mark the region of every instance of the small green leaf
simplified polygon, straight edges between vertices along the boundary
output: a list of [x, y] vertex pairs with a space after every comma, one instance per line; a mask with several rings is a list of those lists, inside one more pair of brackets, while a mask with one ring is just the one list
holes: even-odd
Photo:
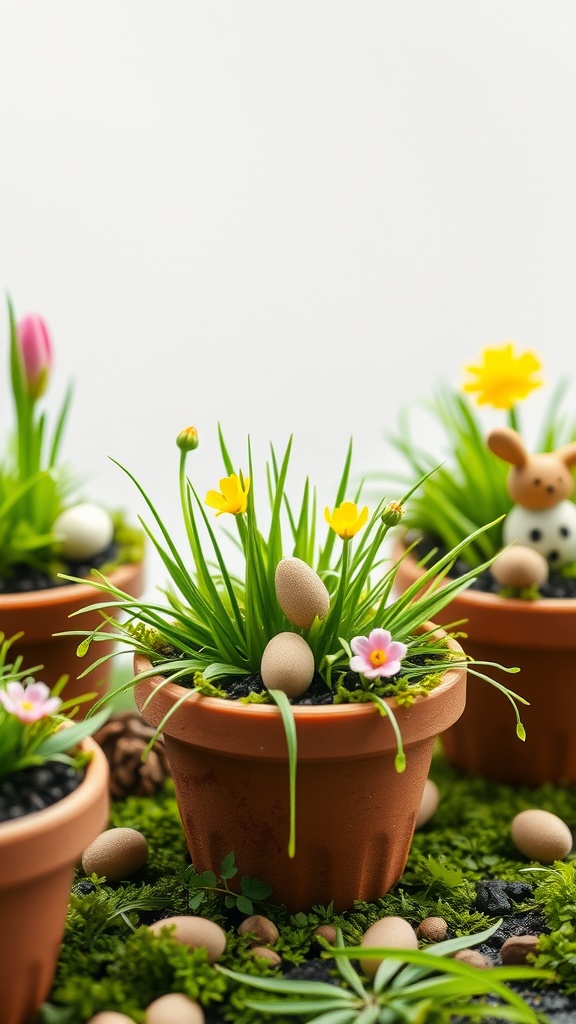
[[189, 908], [192, 910], [197, 910], [202, 905], [205, 900], [206, 896], [205, 892], [201, 891], [195, 894], [195, 895], [190, 897], [189, 902]]
[[192, 888], [196, 889], [209, 888], [214, 888], [217, 883], [217, 876], [213, 871], [209, 870], [202, 873], [197, 873], [193, 871], [189, 874], [188, 885]]
[[237, 875], [238, 869], [235, 864], [235, 855], [233, 851], [222, 860], [220, 868], [220, 875], [223, 880], [227, 880]]
[[252, 901], [248, 897], [244, 895], [239, 895], [236, 899], [236, 906], [239, 911], [245, 914], [250, 915], [254, 914], [254, 909]]
[[241, 879], [241, 888], [244, 895], [254, 900], [266, 900], [271, 894], [274, 888], [269, 883], [244, 875]]
[[230, 894], [225, 897], [225, 904], [226, 908], [231, 908], [236, 906], [236, 902], [237, 898], [234, 894]]
[[526, 732], [522, 722], [518, 721], [516, 728], [516, 733], [519, 739], [523, 741], [526, 739]]

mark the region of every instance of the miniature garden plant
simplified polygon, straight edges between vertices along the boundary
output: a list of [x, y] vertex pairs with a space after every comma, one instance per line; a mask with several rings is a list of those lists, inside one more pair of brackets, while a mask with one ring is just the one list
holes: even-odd
[[[341, 929], [337, 929], [337, 945], [326, 950], [322, 956], [333, 958], [340, 977], [340, 987], [328, 982], [267, 977], [236, 972], [222, 966], [218, 967], [227, 977], [265, 994], [267, 999], [247, 998], [246, 1006], [267, 1018], [295, 1016], [312, 1024], [445, 1024], [455, 1019], [490, 1020], [513, 1021], [519, 1024], [538, 1024], [536, 1013], [505, 983], [518, 980], [553, 979], [552, 972], [524, 967], [501, 967], [484, 970], [451, 958], [456, 952], [487, 940], [498, 929], [500, 922], [473, 936], [462, 936], [432, 945], [425, 950], [388, 948], [344, 947]], [[370, 983], [352, 966], [351, 960], [381, 960]], [[484, 995], [497, 1000], [497, 1006], [482, 1001]]]
[[[509, 513], [516, 499], [508, 491], [508, 456], [497, 451], [497, 434], [516, 438], [517, 445], [523, 448], [520, 406], [542, 384], [540, 359], [532, 352], [517, 353], [513, 342], [506, 342], [502, 346], [484, 349], [478, 364], [465, 366], [468, 377], [462, 385], [463, 394], [441, 385], [432, 399], [421, 405], [442, 428], [447, 442], [446, 461], [438, 466], [442, 453], [428, 451], [413, 439], [412, 430], [414, 408], [407, 408], [402, 415], [398, 430], [390, 440], [406, 461], [409, 470], [393, 476], [406, 487], [427, 473], [426, 478], [407, 511], [403, 525], [437, 542], [442, 548], [449, 549], [462, 542], [467, 535], [476, 534], [460, 551], [459, 558], [470, 567], [478, 567], [494, 556], [508, 539], [503, 536], [503, 517]], [[576, 422], [566, 415], [563, 406], [568, 383], [564, 380], [554, 391], [549, 401], [535, 444], [537, 453], [551, 453], [558, 449], [562, 451], [576, 438]], [[506, 424], [493, 431], [494, 438], [489, 447], [481, 418], [469, 401], [467, 395], [474, 396], [479, 406], [489, 406], [506, 414]], [[574, 558], [558, 570], [567, 576], [574, 573]], [[483, 533], [477, 533], [478, 526], [492, 524]]]
[[99, 558], [100, 565], [113, 561], [139, 561], [143, 552], [140, 532], [128, 528], [119, 513], [112, 515], [101, 506], [72, 499], [78, 486], [70, 472], [60, 462], [61, 446], [71, 404], [72, 388], [67, 389], [52, 430], [43, 403], [46, 392], [51, 382], [54, 359], [54, 346], [47, 323], [37, 314], [27, 315], [17, 323], [12, 305], [8, 299], [9, 329], [9, 357], [11, 392], [14, 409], [14, 426], [0, 461], [0, 578], [4, 592], [20, 589], [19, 580], [24, 577], [26, 589], [58, 583], [57, 573], [71, 563], [80, 566], [107, 552], [114, 540], [123, 548], [109, 558]]
[[[23, 669], [20, 656], [9, 662], [11, 644], [19, 637], [6, 638], [0, 633], [0, 821], [26, 813], [26, 804], [21, 800], [19, 792], [6, 791], [4, 783], [12, 777], [19, 778], [24, 787], [24, 776], [19, 774], [28, 769], [41, 767], [52, 761], [78, 768], [86, 762], [86, 757], [76, 749], [82, 740], [96, 731], [108, 716], [108, 708], [76, 724], [72, 720], [80, 702], [91, 699], [92, 694], [64, 702], [60, 695], [66, 680], [64, 676], [52, 690], [32, 676], [29, 669]], [[41, 793], [31, 809], [39, 809], [45, 805]]]

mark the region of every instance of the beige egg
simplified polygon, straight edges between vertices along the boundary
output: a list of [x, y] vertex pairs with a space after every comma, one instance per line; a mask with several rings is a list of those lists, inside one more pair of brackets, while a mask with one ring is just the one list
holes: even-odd
[[[361, 946], [365, 948], [391, 947], [401, 949], [418, 949], [418, 939], [415, 931], [409, 923], [403, 917], [389, 916], [380, 919], [368, 928], [361, 941]], [[361, 963], [363, 971], [370, 977], [374, 977], [378, 967], [383, 958], [376, 957], [372, 959], [362, 959]]]
[[491, 567], [490, 571], [493, 577], [502, 587], [526, 588], [534, 584], [539, 586], [546, 582], [549, 574], [548, 564], [545, 558], [536, 550], [527, 546], [517, 546], [513, 545], [500, 553]]
[[128, 878], [146, 863], [148, 855], [148, 845], [146, 839], [141, 833], [134, 829], [126, 827], [110, 828], [101, 833], [85, 851], [82, 856], [82, 868], [86, 875], [94, 873], [100, 876], [104, 876], [111, 881], [118, 881]]
[[415, 826], [416, 829], [422, 827], [435, 813], [439, 803], [440, 796], [438, 788], [432, 780], [427, 779], [424, 788], [419, 810], [417, 814]]
[[88, 1021], [87, 1024], [134, 1024], [133, 1019], [120, 1012], [114, 1011], [100, 1011]]
[[157, 935], [165, 928], [170, 929], [171, 936], [175, 941], [192, 949], [205, 948], [207, 952], [209, 962], [212, 963], [219, 959], [226, 947], [226, 933], [219, 925], [205, 918], [189, 915], [181, 915], [157, 921], [149, 926], [150, 931]]
[[274, 950], [265, 946], [255, 946], [250, 949], [250, 955], [252, 958], [265, 960], [272, 966], [278, 966], [281, 962], [281, 956]]
[[170, 993], [160, 997], [151, 1003], [146, 1009], [145, 1024], [204, 1024], [205, 1016], [202, 1007], [182, 993]]
[[511, 824], [511, 838], [517, 849], [528, 858], [543, 863], [551, 863], [556, 860], [562, 860], [570, 853], [573, 844], [572, 833], [564, 821], [552, 813], [541, 809], [529, 809], [521, 812], [514, 817]]
[[271, 638], [263, 652], [261, 663], [261, 672], [262, 680], [267, 689], [280, 689], [290, 698], [296, 698], [305, 692], [311, 684], [315, 671], [314, 656], [310, 647], [299, 634], [291, 632], [282, 632]]
[[329, 611], [330, 600], [327, 588], [317, 573], [304, 561], [296, 557], [287, 557], [280, 560], [277, 566], [275, 576], [275, 585], [278, 601], [283, 612], [291, 623], [301, 628], [309, 629], [316, 617], [323, 619]]

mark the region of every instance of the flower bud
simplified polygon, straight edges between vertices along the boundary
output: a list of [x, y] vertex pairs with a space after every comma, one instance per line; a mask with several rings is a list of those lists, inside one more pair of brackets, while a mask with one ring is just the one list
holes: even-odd
[[403, 505], [397, 501], [390, 501], [382, 513], [381, 518], [384, 525], [391, 527], [398, 525], [402, 518], [404, 513]]
[[46, 323], [39, 315], [31, 314], [19, 321], [17, 332], [29, 394], [33, 401], [37, 399], [45, 392], [53, 361], [53, 345], [50, 333]]
[[197, 429], [193, 426], [189, 426], [180, 432], [176, 440], [177, 445], [182, 451], [186, 452], [194, 450], [198, 447], [199, 442]]

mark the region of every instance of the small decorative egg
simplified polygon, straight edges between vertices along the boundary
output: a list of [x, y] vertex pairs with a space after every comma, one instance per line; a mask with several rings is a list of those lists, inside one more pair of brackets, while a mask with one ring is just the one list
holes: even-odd
[[102, 832], [84, 852], [82, 856], [82, 868], [86, 876], [95, 873], [100, 876], [104, 876], [110, 881], [118, 881], [128, 878], [146, 863], [148, 855], [148, 845], [146, 839], [141, 833], [134, 829], [126, 827], [110, 828]]
[[573, 843], [571, 831], [562, 819], [550, 812], [540, 809], [527, 809], [516, 815], [511, 824], [511, 838], [517, 849], [528, 858], [543, 863], [551, 863], [556, 860], [562, 860], [570, 853]]
[[120, 1012], [114, 1011], [100, 1011], [87, 1022], [87, 1024], [134, 1024], [133, 1019]]
[[[368, 928], [361, 940], [361, 946], [365, 948], [391, 947], [401, 949], [418, 949], [418, 939], [414, 930], [408, 921], [400, 917], [394, 916], [387, 916], [380, 919]], [[364, 971], [369, 977], [373, 978], [383, 958], [376, 957], [372, 959], [362, 959], [361, 964]]]
[[150, 931], [157, 935], [165, 928], [170, 929], [171, 936], [175, 941], [192, 949], [201, 948], [206, 949], [209, 962], [212, 963], [219, 959], [226, 947], [226, 932], [213, 921], [198, 916], [188, 915], [181, 915], [159, 920], [149, 926]]
[[315, 668], [313, 651], [299, 634], [291, 632], [282, 632], [271, 638], [264, 650], [261, 661], [261, 672], [262, 680], [266, 688], [282, 690], [289, 698], [296, 698], [308, 689], [314, 676]]
[[183, 994], [174, 992], [162, 996], [153, 1001], [146, 1009], [145, 1024], [204, 1024], [205, 1020], [204, 1011], [200, 1005]]
[[275, 588], [279, 604], [289, 621], [300, 628], [309, 629], [316, 617], [323, 619], [329, 611], [330, 600], [328, 590], [318, 574], [304, 561], [296, 557], [285, 557], [278, 562], [275, 575]]
[[253, 958], [257, 958], [265, 960], [272, 966], [278, 966], [281, 962], [281, 956], [274, 950], [265, 946], [255, 946], [250, 949], [250, 956]]
[[251, 941], [253, 946], [274, 943], [279, 939], [279, 932], [274, 922], [262, 915], [252, 915], [241, 922], [238, 928], [238, 933], [240, 936], [248, 934], [254, 937]]
[[111, 517], [105, 509], [92, 503], [80, 503], [65, 510], [58, 516], [53, 525], [53, 531], [61, 546], [63, 557], [78, 561], [90, 558], [103, 551], [111, 544], [114, 534], [114, 525]]
[[496, 582], [505, 587], [526, 588], [532, 585], [540, 586], [548, 580], [549, 570], [545, 557], [533, 548], [521, 545], [514, 545], [501, 551], [489, 570]]
[[438, 788], [432, 780], [426, 779], [420, 806], [416, 819], [415, 828], [418, 829], [428, 822], [436, 812], [439, 802], [440, 796]]

